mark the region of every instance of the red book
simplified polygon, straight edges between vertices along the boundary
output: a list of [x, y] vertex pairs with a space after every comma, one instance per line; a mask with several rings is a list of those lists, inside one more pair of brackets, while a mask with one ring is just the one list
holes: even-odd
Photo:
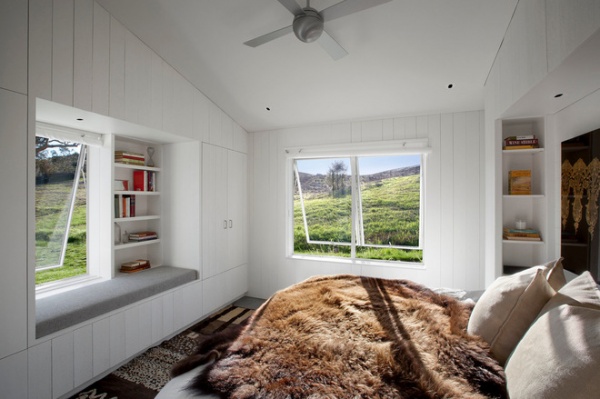
[[133, 190], [136, 191], [147, 191], [147, 171], [135, 170], [133, 172]]

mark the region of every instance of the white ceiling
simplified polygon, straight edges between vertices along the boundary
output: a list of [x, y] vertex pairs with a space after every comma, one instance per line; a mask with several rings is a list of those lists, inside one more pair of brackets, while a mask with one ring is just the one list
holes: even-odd
[[[291, 24], [293, 15], [276, 0], [96, 0], [108, 11], [249, 132], [336, 121], [483, 109], [484, 84], [518, 0], [397, 0], [327, 23], [325, 28], [350, 54], [334, 62], [317, 43], [303, 44], [291, 34], [255, 48], [242, 45], [245, 41]], [[310, 5], [320, 11], [340, 0], [313, 0]]]

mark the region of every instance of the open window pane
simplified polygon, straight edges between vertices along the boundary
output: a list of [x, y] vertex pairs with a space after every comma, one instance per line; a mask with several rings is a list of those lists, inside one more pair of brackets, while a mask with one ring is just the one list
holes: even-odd
[[36, 136], [36, 284], [87, 274], [87, 225], [86, 221], [87, 207], [86, 173], [86, 146], [81, 144], [44, 138]]
[[368, 246], [380, 246], [414, 248], [419, 248], [420, 214], [420, 183], [421, 159], [420, 155], [399, 155], [395, 156], [381, 156], [359, 157], [358, 162], [360, 174], [360, 194], [362, 221], [358, 226], [362, 226], [362, 244]]
[[[302, 215], [300, 222], [304, 229], [305, 239], [309, 243], [333, 243], [350, 245], [352, 236], [352, 200], [350, 178], [350, 158], [328, 158], [326, 159], [311, 159], [297, 160], [296, 165], [298, 173], [300, 191], [297, 184], [294, 199], [295, 210], [299, 208]], [[300, 192], [302, 197], [300, 202]]]

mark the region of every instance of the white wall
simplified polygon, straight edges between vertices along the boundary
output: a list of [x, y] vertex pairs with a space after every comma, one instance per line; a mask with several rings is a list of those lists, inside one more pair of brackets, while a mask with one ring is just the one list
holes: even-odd
[[[596, 111], [600, 106], [600, 99], [596, 91], [600, 89], [600, 4], [597, 0], [521, 0], [518, 5], [489, 74], [485, 88], [485, 177], [485, 205], [490, 211], [486, 213], [485, 228], [486, 237], [485, 248], [485, 280], [488, 285], [502, 272], [501, 240], [502, 217], [501, 198], [502, 171], [501, 142], [498, 134], [501, 118], [543, 117], [546, 121], [545, 142], [548, 166], [554, 164], [546, 174], [547, 215], [552, 236], [546, 238], [547, 245], [546, 252], [549, 259], [560, 255], [560, 141], [600, 127], [600, 114]], [[558, 100], [554, 95], [558, 93], [564, 93]]]
[[[84, 110], [88, 116], [110, 117], [183, 138], [192, 141], [193, 145], [178, 144], [166, 147], [165, 177], [173, 178], [167, 187], [173, 189], [176, 197], [195, 202], [193, 212], [186, 212], [185, 206], [166, 214], [164, 224], [185, 221], [185, 239], [180, 234], [184, 230], [166, 229], [173, 233], [166, 255], [175, 264], [200, 270], [200, 142], [206, 142], [246, 153], [248, 133], [93, 0], [8, 0], [0, 2], [0, 182], [0, 255], [0, 385], [3, 390], [2, 397], [31, 398], [61, 397], [130, 357], [146, 345], [160, 341], [206, 314], [203, 297], [210, 287], [219, 287], [218, 301], [211, 301], [212, 310], [242, 295], [247, 287], [247, 265], [227, 271], [208, 281], [197, 281], [41, 339], [35, 339], [34, 238], [35, 225], [34, 164], [33, 149], [35, 140], [36, 98]], [[172, 207], [171, 197], [165, 203]]]
[[[389, 278], [403, 278], [410, 279], [435, 287], [441, 286], [474, 289], [482, 287], [483, 281], [483, 227], [482, 222], [483, 210], [482, 183], [483, 111], [470, 112], [331, 124], [257, 133], [251, 134], [250, 153], [250, 296], [267, 297], [277, 290], [315, 274], [350, 273]], [[425, 179], [425, 267], [421, 268], [344, 262], [303, 260], [286, 258], [286, 203], [285, 148], [294, 146], [398, 140], [417, 137], [428, 138], [432, 151], [427, 160]]]

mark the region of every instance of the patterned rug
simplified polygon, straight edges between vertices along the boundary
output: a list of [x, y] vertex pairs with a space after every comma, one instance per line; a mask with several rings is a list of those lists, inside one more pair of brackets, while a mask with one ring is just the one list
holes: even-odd
[[212, 315], [181, 333], [157, 346], [151, 348], [122, 366], [109, 375], [87, 387], [69, 399], [153, 399], [169, 380], [171, 367], [177, 362], [193, 353], [197, 342], [205, 336], [221, 331], [233, 324], [239, 324], [248, 318], [255, 310], [236, 306], [231, 306]]

